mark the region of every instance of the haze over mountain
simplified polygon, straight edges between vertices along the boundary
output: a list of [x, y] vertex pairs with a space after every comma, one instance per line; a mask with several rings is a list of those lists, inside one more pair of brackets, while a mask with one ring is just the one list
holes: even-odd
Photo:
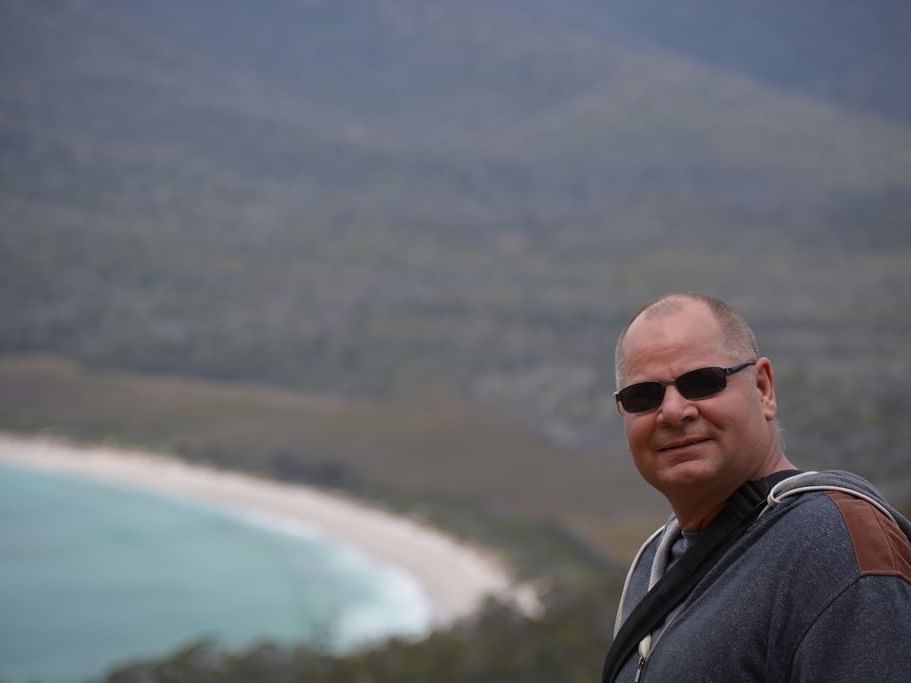
[[831, 426], [844, 454], [833, 454], [813, 436], [830, 414], [812, 405], [819, 385], [842, 414], [868, 419], [862, 438], [875, 440], [883, 461], [901, 462], [907, 433], [894, 398], [911, 377], [907, 358], [911, 181], [911, 87], [904, 77], [909, 13], [904, 3], [694, 1], [671, 8], [656, 2], [409, 0], [331, 2], [318, 0], [102, 2], [8, 0], [0, 8], [0, 306], [0, 351], [52, 350], [100, 365], [266, 382], [333, 395], [368, 395], [438, 384], [524, 419], [560, 442], [589, 449], [617, 437], [610, 413], [610, 345], [625, 316], [645, 298], [670, 288], [708, 289], [745, 308], [794, 381], [788, 405], [798, 445], [840, 463], [855, 443]]
[[[329, 214], [318, 223], [355, 224], [376, 221], [416, 228], [491, 233], [502, 227], [551, 230], [604, 221], [605, 213], [640, 211], [644, 201], [677, 210], [681, 203], [754, 210], [768, 206], [851, 212], [905, 199], [911, 161], [908, 129], [839, 111], [805, 95], [778, 91], [750, 78], [754, 73], [773, 85], [779, 85], [752, 43], [705, 60], [727, 66], [723, 71], [682, 59], [656, 42], [667, 32], [679, 38], [669, 45], [685, 52], [688, 41], [711, 52], [710, 29], [729, 16], [732, 31], [748, 21], [778, 56], [808, 42], [776, 31], [777, 2], [761, 10], [719, 11], [719, 2], [700, 2], [672, 13], [641, 9], [642, 3], [562, 3], [559, 13], [547, 4], [407, 1], [330, 3], [283, 1], [256, 6], [238, 2], [7, 3], [4, 9], [4, 177], [7, 196], [87, 204], [107, 210], [185, 212], [209, 201], [204, 213], [252, 210], [257, 219], [240, 221], [258, 228], [313, 211]], [[835, 81], [845, 19], [820, 11], [809, 14], [840, 32], [829, 41], [830, 62], [792, 61], [788, 73], [823, 84]], [[868, 89], [899, 92], [892, 80], [875, 70], [873, 55], [858, 65]], [[863, 13], [885, 33], [898, 24], [878, 6]], [[891, 46], [900, 65], [904, 41], [880, 40], [881, 50]], [[631, 229], [618, 221], [611, 229], [625, 234]]]
[[911, 85], [902, 73], [911, 56], [906, 36], [911, 24], [911, 8], [900, 0], [885, 0], [874, 3], [858, 3], [847, 0], [808, 0], [798, 3], [775, 0], [759, 3], [749, 0], [692, 0], [671, 4], [657, 0], [575, 0], [564, 3], [516, 0], [516, 4], [531, 5], [544, 16], [564, 20], [575, 28], [618, 38], [628, 43], [672, 53], [745, 76], [784, 90], [834, 103], [850, 109], [907, 123], [911, 118]]

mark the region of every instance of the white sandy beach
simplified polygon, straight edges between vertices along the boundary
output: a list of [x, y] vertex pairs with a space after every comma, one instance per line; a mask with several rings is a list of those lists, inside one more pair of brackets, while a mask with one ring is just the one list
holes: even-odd
[[459, 542], [431, 527], [339, 495], [329, 494], [315, 488], [278, 482], [186, 463], [162, 454], [97, 446], [87, 447], [45, 438], [0, 434], [0, 463], [51, 471], [199, 502], [234, 513], [262, 516], [288, 525], [317, 533], [364, 554], [373, 560], [406, 572], [420, 583], [433, 605], [433, 624], [439, 626], [472, 613], [488, 595], [508, 596], [528, 604], [530, 596], [515, 590], [509, 572], [495, 556]]

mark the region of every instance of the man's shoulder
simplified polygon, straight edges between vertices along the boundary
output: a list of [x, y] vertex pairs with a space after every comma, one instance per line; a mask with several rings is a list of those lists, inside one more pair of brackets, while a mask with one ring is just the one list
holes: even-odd
[[789, 553], [808, 551], [831, 562], [839, 558], [856, 569], [859, 575], [883, 575], [900, 576], [911, 583], [911, 542], [893, 517], [868, 499], [841, 490], [821, 490], [801, 494], [785, 501], [769, 515], [762, 535], [789, 549]]
[[859, 570], [862, 575], [881, 575], [900, 576], [911, 584], [911, 544], [894, 519], [888, 516], [864, 499], [839, 491], [831, 491], [826, 494], [836, 507], [845, 523], [857, 561]]

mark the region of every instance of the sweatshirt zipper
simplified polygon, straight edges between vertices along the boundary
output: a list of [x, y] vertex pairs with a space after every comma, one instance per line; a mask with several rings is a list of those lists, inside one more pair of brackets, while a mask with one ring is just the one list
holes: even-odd
[[649, 654], [651, 653], [652, 647], [652, 639], [651, 634], [647, 634], [639, 643], [637, 648], [637, 652], [639, 656], [634, 683], [640, 683], [642, 675], [646, 666]]

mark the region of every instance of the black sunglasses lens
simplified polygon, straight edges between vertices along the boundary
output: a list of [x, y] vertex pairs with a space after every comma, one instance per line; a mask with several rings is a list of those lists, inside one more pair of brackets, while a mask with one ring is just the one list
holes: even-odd
[[[690, 400], [707, 398], [721, 392], [727, 385], [727, 376], [738, 372], [751, 365], [755, 365], [757, 361], [749, 361], [729, 368], [711, 367], [700, 368], [683, 374], [671, 383], [683, 397]], [[616, 394], [618, 401], [627, 412], [632, 413], [649, 412], [659, 407], [663, 401], [665, 393], [665, 383], [651, 381], [634, 384], [623, 389]]]
[[663, 399], [665, 391], [665, 386], [658, 382], [642, 382], [625, 388], [618, 393], [618, 398], [624, 409], [630, 413], [637, 413], [649, 411], [658, 407], [661, 403]]
[[717, 367], [708, 367], [691, 371], [681, 376], [675, 381], [675, 385], [680, 394], [689, 399], [705, 398], [723, 390], [726, 385], [726, 375], [723, 368]]

